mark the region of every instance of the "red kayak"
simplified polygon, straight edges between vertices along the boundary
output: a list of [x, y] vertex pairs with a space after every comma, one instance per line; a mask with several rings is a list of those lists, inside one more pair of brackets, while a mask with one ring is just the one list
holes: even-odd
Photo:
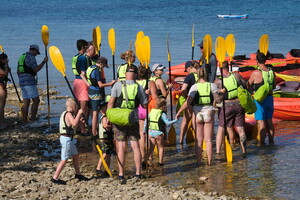
[[297, 120], [295, 121], [300, 120], [300, 98], [292, 98], [278, 97], [274, 97], [274, 117], [283, 120], [292, 121]]

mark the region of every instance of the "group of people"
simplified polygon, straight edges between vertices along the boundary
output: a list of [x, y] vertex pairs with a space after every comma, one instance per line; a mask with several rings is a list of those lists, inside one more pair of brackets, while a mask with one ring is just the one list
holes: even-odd
[[[216, 138], [216, 153], [219, 155], [225, 132], [229, 133], [230, 143], [234, 144], [234, 131], [233, 126], [235, 126], [238, 133], [243, 157], [246, 157], [246, 137], [244, 128], [245, 120], [245, 112], [239, 103], [237, 92], [237, 88], [241, 86], [255, 92], [264, 84], [268, 83], [270, 92], [265, 100], [261, 102], [255, 101], [257, 108], [254, 116], [258, 122], [258, 130], [261, 137], [261, 144], [263, 144], [267, 133], [270, 145], [274, 143], [274, 128], [272, 123], [273, 107], [273, 99], [271, 92], [275, 85], [275, 76], [271, 68], [265, 67], [266, 57], [263, 53], [257, 53], [258, 70], [254, 71], [247, 83], [238, 73], [229, 71], [228, 61], [223, 62], [221, 69], [223, 77], [216, 78], [217, 65], [216, 56], [212, 54], [208, 63], [203, 57], [198, 61], [186, 61], [185, 70], [189, 73], [182, 84], [181, 102], [184, 102], [179, 109], [174, 120], [168, 120], [167, 115], [167, 106], [166, 99], [173, 87], [172, 83], [167, 84], [162, 78], [163, 71], [166, 67], [160, 64], [155, 64], [151, 67], [151, 71], [142, 65], [134, 66], [135, 56], [131, 50], [120, 54], [125, 63], [120, 65], [117, 71], [117, 80], [106, 83], [104, 68], [109, 66], [107, 59], [96, 54], [94, 43], [83, 40], [77, 40], [77, 47], [78, 53], [72, 58], [72, 69], [75, 76], [73, 88], [76, 99], [68, 99], [66, 103], [66, 110], [60, 116], [60, 140], [62, 147], [61, 160], [51, 181], [58, 184], [67, 184], [58, 178], [63, 168], [67, 162], [68, 158], [73, 157], [73, 162], [76, 173], [74, 177], [83, 180], [88, 180], [80, 173], [78, 157], [78, 152], [75, 145], [76, 141], [73, 137], [77, 130], [82, 135], [87, 135], [91, 133], [93, 138], [97, 138], [108, 166], [110, 162], [110, 155], [116, 151], [119, 171], [118, 178], [124, 181], [125, 157], [127, 140], [129, 139], [133, 150], [135, 167], [135, 177], [142, 178], [142, 168], [145, 168], [156, 144], [158, 145], [159, 157], [159, 166], [163, 166], [164, 148], [166, 137], [166, 126], [176, 123], [181, 116], [183, 116], [179, 141], [182, 145], [190, 120], [195, 133], [195, 148], [197, 163], [201, 165], [203, 140], [205, 140], [208, 165], [212, 164], [214, 123], [215, 109], [218, 104], [218, 132]], [[38, 66], [35, 59], [36, 55], [40, 54], [38, 45], [31, 45], [28, 52], [20, 56], [18, 63], [19, 84], [21, 88], [23, 97], [22, 118], [24, 124], [35, 122], [39, 101], [35, 76], [48, 60], [46, 56]], [[2, 123], [6, 94], [6, 84], [9, 71], [7, 54], [1, 53], [0, 58], [0, 118]], [[130, 125], [120, 125], [111, 122], [106, 114], [113, 108], [125, 108], [131, 110]], [[95, 172], [100, 176], [108, 176], [107, 172], [101, 170], [103, 164], [100, 158]], [[109, 100], [107, 100], [104, 87], [112, 87]], [[92, 123], [92, 129], [89, 133], [88, 119], [91, 109]], [[28, 118], [28, 111], [31, 99], [32, 101], [31, 114]], [[150, 142], [150, 149], [146, 151], [146, 144], [148, 137]], [[198, 44], [202, 53], [203, 51], [203, 43]], [[98, 117], [101, 112], [100, 124]]]

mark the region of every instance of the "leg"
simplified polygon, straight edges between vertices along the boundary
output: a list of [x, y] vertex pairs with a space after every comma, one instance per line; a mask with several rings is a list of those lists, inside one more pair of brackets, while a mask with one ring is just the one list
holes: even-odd
[[27, 124], [28, 122], [28, 112], [30, 103], [30, 99], [23, 99], [23, 104], [21, 109], [22, 111], [22, 120], [24, 124]]
[[[98, 164], [96, 168], [97, 170], [101, 170], [102, 164], [102, 160], [103, 159], [99, 158]], [[106, 153], [103, 153], [103, 156], [105, 160], [107, 163], [108, 167], [109, 165], [109, 163], [107, 161], [109, 159], [105, 159], [108, 157]]]
[[159, 163], [162, 164], [163, 164], [164, 152], [164, 134], [157, 136], [156, 139], [158, 145], [159, 155]]
[[[88, 101], [80, 101], [80, 107], [83, 111], [86, 123], [88, 124], [89, 113], [88, 110]], [[86, 131], [85, 127], [85, 123], [80, 122], [82, 123], [80, 123], [81, 133], [85, 133]]]
[[274, 126], [272, 120], [273, 119], [267, 119], [266, 122], [267, 127], [267, 131], [269, 139], [269, 144], [272, 145], [274, 144], [274, 137], [275, 133]]
[[147, 163], [148, 158], [149, 160], [150, 154], [151, 156], [154, 150], [154, 148], [156, 144], [156, 139], [151, 137], [149, 137], [149, 141], [150, 145], [149, 151], [146, 156], [144, 160], [145, 163]]
[[180, 144], [183, 144], [183, 140], [185, 136], [187, 130], [187, 126], [189, 122], [191, 119], [192, 108], [190, 105], [184, 112], [184, 113], [181, 126], [180, 129]]
[[54, 173], [53, 179], [57, 180], [62, 170], [67, 162], [67, 160], [61, 160], [56, 169], [55, 174]]
[[198, 119], [196, 119], [196, 132], [195, 147], [195, 151], [198, 165], [202, 164], [201, 163], [202, 155], [202, 147], [204, 135], [204, 126], [203, 122]]
[[240, 138], [240, 143], [242, 151], [245, 155], [246, 152], [246, 136], [245, 132], [244, 127], [236, 127], [238, 133]]
[[0, 84], [0, 124], [4, 123], [4, 110], [6, 102], [7, 94], [6, 85], [4, 84]]
[[132, 141], [131, 139], [130, 144], [131, 142], [131, 146], [133, 150], [134, 156], [134, 160], [136, 168], [136, 173], [134, 174], [139, 175], [141, 175], [141, 155], [138, 141]]
[[214, 120], [213, 120], [209, 122], [205, 122], [204, 127], [204, 137], [206, 144], [206, 152], [208, 159], [208, 165], [211, 165], [212, 159], [213, 146], [212, 144], [213, 130], [214, 124]]
[[39, 96], [32, 99], [33, 101], [31, 109], [31, 115], [30, 120], [33, 121], [31, 122], [36, 121], [36, 119], [38, 108], [40, 101], [39, 97]]
[[219, 154], [220, 154], [220, 152], [223, 142], [225, 132], [224, 127], [218, 126], [218, 130], [216, 138], [216, 153]]
[[81, 174], [79, 164], [79, 154], [76, 154], [72, 156], [73, 165], [75, 170], [75, 172], [78, 176], [79, 175]]
[[96, 111], [93, 111], [92, 114], [92, 132], [95, 137], [98, 133], [98, 125], [97, 127], [98, 123], [98, 113], [100, 112]]
[[116, 141], [117, 153], [118, 164], [119, 172], [119, 176], [124, 176], [124, 168], [125, 158], [125, 154], [126, 142], [124, 141]]
[[233, 128], [234, 127], [227, 127], [226, 129], [229, 136], [229, 141], [231, 146], [233, 147], [234, 143], [235, 136], [235, 132]]
[[265, 124], [264, 120], [257, 120], [258, 130], [258, 134], [260, 134], [260, 142], [263, 146], [265, 144], [266, 130]]
[[139, 143], [141, 155], [141, 159], [144, 160], [145, 160], [145, 147], [146, 135], [144, 133], [144, 124], [145, 120], [139, 120], [139, 128], [140, 138]]

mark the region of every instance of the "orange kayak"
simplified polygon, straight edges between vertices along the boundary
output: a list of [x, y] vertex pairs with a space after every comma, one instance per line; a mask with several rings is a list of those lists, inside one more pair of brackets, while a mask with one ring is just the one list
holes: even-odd
[[295, 121], [300, 120], [300, 98], [292, 98], [278, 97], [274, 97], [274, 112], [273, 116], [276, 118], [283, 120], [292, 121], [297, 120]]

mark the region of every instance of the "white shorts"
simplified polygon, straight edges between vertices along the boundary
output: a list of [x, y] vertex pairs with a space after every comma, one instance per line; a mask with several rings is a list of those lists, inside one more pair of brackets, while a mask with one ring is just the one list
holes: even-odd
[[77, 141], [74, 137], [72, 141], [72, 137], [70, 137], [62, 136], [61, 134], [60, 138], [60, 142], [62, 147], [61, 152], [61, 160], [66, 160], [72, 156], [78, 154], [78, 152], [75, 144], [76, 144]]

